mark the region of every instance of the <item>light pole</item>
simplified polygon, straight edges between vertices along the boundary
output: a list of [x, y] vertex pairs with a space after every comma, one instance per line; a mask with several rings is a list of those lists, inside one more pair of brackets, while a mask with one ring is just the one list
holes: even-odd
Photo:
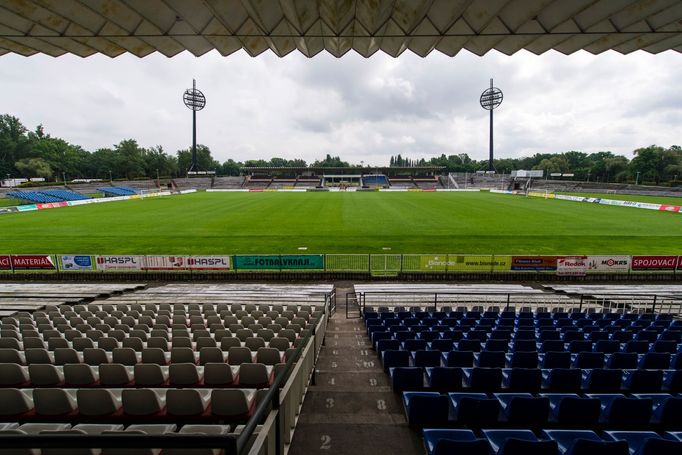
[[157, 167], [156, 171], [157, 179], [156, 185], [158, 189], [160, 186], [160, 182], [159, 169]]
[[185, 91], [183, 95], [183, 100], [186, 107], [193, 111], [193, 130], [192, 153], [192, 160], [190, 168], [188, 172], [197, 172], [198, 170], [196, 147], [196, 112], [203, 109], [206, 104], [206, 99], [203, 93], [196, 89], [196, 81], [193, 79], [193, 88]]
[[637, 171], [636, 176], [636, 180], [635, 185], [638, 185], [639, 183], [640, 171]]
[[107, 171], [109, 172], [110, 180], [110, 184], [113, 184], [112, 172], [111, 170]]
[[503, 94], [501, 90], [493, 86], [493, 80], [491, 77], [490, 82], [490, 87], [483, 92], [480, 97], [480, 105], [486, 110], [490, 111], [489, 143], [489, 156], [488, 171], [494, 171], [493, 160], [493, 110], [498, 107], [499, 107], [503, 100]]

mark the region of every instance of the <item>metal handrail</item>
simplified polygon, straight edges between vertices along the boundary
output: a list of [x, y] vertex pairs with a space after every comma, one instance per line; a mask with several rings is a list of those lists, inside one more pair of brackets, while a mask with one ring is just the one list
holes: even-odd
[[[133, 448], [166, 448], [171, 446], [181, 448], [221, 448], [225, 450], [226, 455], [241, 455], [259, 423], [269, 411], [271, 404], [273, 410], [278, 410], [280, 405], [280, 389], [284, 384], [286, 378], [298, 360], [303, 350], [315, 335], [318, 325], [322, 323], [324, 318], [320, 317], [316, 324], [299, 345], [292, 356], [287, 360], [285, 367], [276, 377], [268, 392], [259, 404], [240, 435], [236, 436], [232, 434], [220, 436], [199, 434], [177, 434], [155, 435], [126, 434], [123, 432], [116, 435], [50, 434], [25, 435], [17, 434], [0, 434], [0, 447], [7, 448], [43, 448], [47, 447], [68, 448], [110, 448], [114, 447]], [[328, 316], [329, 310], [326, 304], [323, 316]], [[278, 428], [276, 435], [280, 433]]]

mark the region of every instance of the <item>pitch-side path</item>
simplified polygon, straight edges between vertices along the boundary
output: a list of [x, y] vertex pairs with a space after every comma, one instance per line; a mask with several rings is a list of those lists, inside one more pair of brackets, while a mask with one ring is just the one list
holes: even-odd
[[[293, 455], [304, 455], [313, 453], [347, 455], [369, 454], [396, 455], [424, 454], [423, 444], [418, 433], [408, 427], [399, 397], [392, 392], [388, 379], [375, 352], [372, 348], [361, 318], [346, 319], [345, 294], [354, 290], [351, 283], [337, 283], [336, 289], [337, 301], [337, 312], [331, 319], [327, 330], [326, 343], [317, 362], [315, 385], [310, 386], [305, 399], [289, 453]], [[358, 316], [358, 306], [351, 307], [351, 315]]]

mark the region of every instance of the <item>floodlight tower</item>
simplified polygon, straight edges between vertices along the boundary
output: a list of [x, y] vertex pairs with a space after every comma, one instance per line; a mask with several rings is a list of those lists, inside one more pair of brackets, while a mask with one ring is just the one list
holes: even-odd
[[490, 87], [483, 92], [480, 97], [480, 104], [485, 110], [489, 110], [490, 114], [489, 143], [489, 160], [488, 171], [494, 171], [493, 160], [493, 110], [501, 104], [503, 100], [503, 92], [498, 88], [493, 86], [493, 80], [491, 77], [490, 82]]
[[193, 88], [185, 90], [183, 97], [184, 104], [193, 112], [193, 130], [192, 153], [192, 162], [188, 173], [198, 171], [196, 147], [196, 112], [203, 109], [205, 107], [206, 101], [204, 94], [200, 91], [196, 89], [196, 82], [193, 78]]

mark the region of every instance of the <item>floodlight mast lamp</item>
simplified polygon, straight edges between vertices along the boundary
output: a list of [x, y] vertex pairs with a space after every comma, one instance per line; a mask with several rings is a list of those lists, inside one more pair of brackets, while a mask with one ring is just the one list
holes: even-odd
[[204, 94], [200, 91], [196, 89], [196, 82], [193, 78], [193, 88], [185, 90], [183, 97], [184, 104], [193, 112], [193, 125], [192, 148], [192, 163], [189, 172], [194, 172], [198, 171], [196, 147], [196, 112], [203, 109], [206, 104], [206, 100]]
[[491, 77], [490, 82], [490, 87], [483, 92], [480, 97], [480, 105], [485, 109], [490, 111], [489, 149], [489, 160], [488, 171], [494, 171], [493, 160], [493, 110], [498, 107], [499, 107], [503, 100], [503, 94], [501, 90], [493, 86], [493, 80]]

